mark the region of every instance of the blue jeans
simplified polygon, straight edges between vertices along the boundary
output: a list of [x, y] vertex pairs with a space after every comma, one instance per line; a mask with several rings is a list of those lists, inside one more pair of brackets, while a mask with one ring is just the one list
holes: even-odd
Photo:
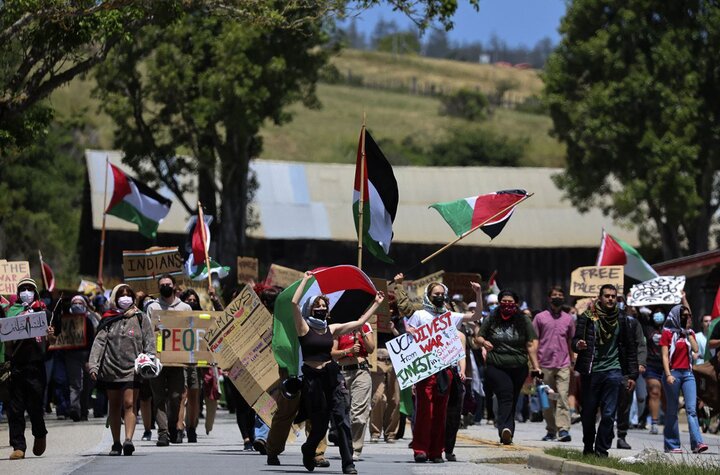
[[261, 440], [266, 442], [268, 437], [269, 430], [270, 430], [268, 425], [264, 423], [264, 422], [256, 413], [255, 420], [255, 429], [254, 434], [255, 440]]
[[695, 379], [691, 369], [685, 370], [672, 370], [671, 373], [675, 380], [673, 385], [668, 384], [666, 378], [663, 378], [663, 388], [666, 398], [666, 406], [664, 432], [664, 447], [666, 451], [674, 449], [680, 448], [680, 444], [678, 420], [679, 395], [681, 388], [683, 393], [685, 401], [685, 406], [689, 428], [691, 449], [695, 449], [703, 441], [696, 412], [697, 389]]
[[[590, 454], [594, 453], [600, 456], [607, 456], [614, 436], [613, 428], [617, 409], [619, 392], [625, 382], [621, 370], [610, 370], [581, 376], [583, 396], [581, 419], [582, 417], [584, 453]], [[596, 431], [595, 423], [598, 406], [601, 413], [601, 419]]]

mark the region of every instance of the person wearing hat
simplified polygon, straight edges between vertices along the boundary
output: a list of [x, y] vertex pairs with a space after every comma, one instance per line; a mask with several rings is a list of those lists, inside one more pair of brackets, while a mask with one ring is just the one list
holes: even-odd
[[[29, 415], [34, 439], [33, 454], [39, 456], [45, 452], [47, 430], [45, 425], [43, 401], [46, 384], [46, 375], [44, 359], [48, 344], [54, 342], [55, 332], [53, 325], [49, 325], [47, 337], [38, 337], [5, 342], [5, 361], [11, 361], [11, 383], [9, 389], [10, 393], [7, 408], [10, 444], [13, 450], [9, 458], [13, 460], [24, 459], [27, 448], [25, 436], [25, 411]], [[50, 315], [45, 305], [40, 299], [35, 281], [29, 278], [24, 278], [17, 285], [17, 301], [5, 310], [6, 317], [14, 317], [29, 313], [44, 312], [49, 322]]]

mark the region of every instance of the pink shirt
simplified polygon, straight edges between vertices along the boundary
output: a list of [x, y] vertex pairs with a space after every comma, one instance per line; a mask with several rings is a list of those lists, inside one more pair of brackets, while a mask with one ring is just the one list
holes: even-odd
[[571, 315], [562, 311], [558, 317], [553, 316], [550, 310], [545, 310], [535, 316], [532, 323], [538, 336], [538, 360], [541, 368], [564, 368], [570, 366], [570, 360], [568, 340], [573, 338], [575, 329], [575, 325]]

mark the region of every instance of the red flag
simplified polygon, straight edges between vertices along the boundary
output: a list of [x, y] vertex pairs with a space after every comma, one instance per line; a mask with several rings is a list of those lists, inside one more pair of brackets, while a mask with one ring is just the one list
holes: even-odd
[[204, 241], [200, 225], [201, 221], [199, 218], [195, 224], [192, 237], [192, 245], [193, 261], [195, 265], [202, 265], [205, 261], [206, 250], [209, 250], [210, 238], [210, 230], [205, 222], [205, 239]]
[[47, 291], [53, 291], [55, 287], [55, 281], [54, 274], [51, 268], [47, 263], [43, 261], [42, 264], [44, 274], [47, 284]]
[[711, 314], [712, 318], [714, 319], [720, 317], [720, 287], [719, 287], [715, 298], [713, 308]]

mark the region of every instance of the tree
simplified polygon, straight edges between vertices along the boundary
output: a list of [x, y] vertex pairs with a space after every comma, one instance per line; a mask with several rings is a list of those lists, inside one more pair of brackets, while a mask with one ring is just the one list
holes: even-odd
[[559, 29], [563, 39], [546, 66], [545, 94], [554, 126], [554, 134], [567, 145], [567, 168], [555, 180], [581, 212], [597, 205], [615, 219], [639, 227], [644, 244], [660, 241], [665, 259], [708, 250], [710, 230], [719, 202], [718, 172], [720, 168], [720, 59], [717, 54], [720, 47], [720, 10], [708, 2], [692, 2], [583, 0], [571, 3]]
[[424, 54], [429, 57], [440, 58], [446, 58], [450, 52], [450, 46], [447, 31], [440, 29], [433, 29], [430, 34], [426, 44]]
[[[258, 156], [262, 146], [259, 129], [266, 120], [281, 124], [291, 119], [285, 107], [300, 100], [309, 107], [319, 106], [315, 88], [320, 68], [326, 63], [328, 52], [322, 47], [327, 38], [320, 22], [308, 23], [293, 29], [269, 26], [249, 26], [227, 18], [196, 12], [170, 27], [145, 29], [132, 43], [119, 46], [97, 70], [98, 94], [105, 110], [118, 125], [117, 144], [125, 153], [125, 161], [143, 178], [167, 184], [191, 214], [195, 212], [194, 203], [184, 203], [183, 189], [174, 178], [182, 174], [198, 174], [198, 192], [209, 213], [217, 214], [216, 193], [220, 195], [219, 260], [229, 265], [245, 250], [248, 198], [248, 169], [250, 159]], [[314, 14], [302, 8], [296, 14], [302, 16]], [[181, 158], [180, 150], [186, 150], [192, 157]]]

